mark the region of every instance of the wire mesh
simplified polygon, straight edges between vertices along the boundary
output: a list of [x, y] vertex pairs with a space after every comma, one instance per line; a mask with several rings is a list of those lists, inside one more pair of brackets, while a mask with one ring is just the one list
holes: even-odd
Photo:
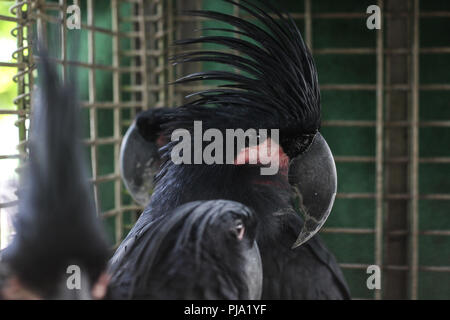
[[[16, 48], [11, 55], [14, 62], [8, 62], [4, 61], [0, 62], [1, 68], [10, 68], [18, 70], [12, 78], [16, 84], [17, 91], [17, 95], [12, 102], [15, 106], [15, 109], [5, 108], [11, 101], [5, 102], [0, 108], [0, 115], [5, 116], [17, 116], [14, 125], [18, 128], [17, 132], [19, 139], [19, 143], [16, 154], [0, 154], [0, 161], [4, 162], [17, 159], [18, 163], [17, 172], [19, 172], [26, 157], [26, 145], [27, 123], [32, 88], [33, 86], [33, 58], [30, 49], [30, 26], [28, 18], [30, 8], [25, 1], [11, 2], [9, 15], [0, 16], [0, 21], [12, 22], [16, 24], [10, 31], [11, 35], [16, 38]], [[4, 188], [0, 202], [0, 212], [2, 216], [0, 220], [0, 241], [1, 247], [4, 247], [4, 243], [10, 239], [9, 229], [11, 222], [9, 215], [14, 211], [17, 205], [17, 194], [12, 194], [16, 183], [9, 183], [1, 186]], [[9, 137], [2, 137], [3, 140]]]

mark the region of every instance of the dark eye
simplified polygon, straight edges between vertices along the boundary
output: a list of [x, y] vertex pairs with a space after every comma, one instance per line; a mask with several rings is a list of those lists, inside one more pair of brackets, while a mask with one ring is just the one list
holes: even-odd
[[301, 154], [304, 152], [305, 152], [312, 142], [314, 138], [315, 134], [306, 134], [297, 140], [296, 144], [297, 154]]
[[245, 227], [243, 222], [241, 219], [237, 219], [236, 221], [235, 219], [235, 225], [233, 229], [233, 233], [235, 233], [236, 237], [239, 241], [243, 239], [245, 232]]

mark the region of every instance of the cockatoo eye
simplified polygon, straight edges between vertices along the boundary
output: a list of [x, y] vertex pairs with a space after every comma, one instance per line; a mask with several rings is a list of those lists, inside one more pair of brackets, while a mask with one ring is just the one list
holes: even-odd
[[237, 239], [240, 241], [243, 239], [245, 232], [245, 227], [243, 222], [241, 219], [237, 219], [235, 222], [235, 225], [233, 229], [233, 233], [235, 234]]

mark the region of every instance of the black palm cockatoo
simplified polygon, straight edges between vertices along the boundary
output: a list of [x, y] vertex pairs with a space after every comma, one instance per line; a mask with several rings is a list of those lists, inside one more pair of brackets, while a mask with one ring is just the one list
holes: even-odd
[[[39, 77], [39, 90], [35, 91], [32, 107], [32, 115], [29, 144], [29, 158], [22, 177], [23, 181], [20, 187], [18, 211], [14, 218], [15, 234], [11, 244], [0, 253], [0, 298], [9, 299], [79, 299], [102, 298], [106, 292], [107, 278], [105, 274], [110, 251], [99, 220], [97, 216], [91, 190], [86, 172], [79, 133], [79, 115], [81, 111], [74, 86], [61, 84], [55, 66], [51, 64], [45, 50], [39, 50], [41, 60], [38, 65]], [[80, 279], [69, 279], [72, 274]]]
[[124, 250], [113, 258], [109, 272], [112, 276], [109, 288], [108, 298], [114, 299], [260, 299], [262, 288], [262, 266], [255, 239], [257, 222], [254, 214], [250, 209], [239, 203], [225, 200], [212, 200], [191, 202], [178, 207], [172, 212], [161, 216], [145, 226], [136, 236], [128, 239], [123, 245]]
[[[257, 239], [263, 266], [263, 299], [350, 299], [348, 287], [335, 259], [316, 234], [330, 214], [337, 188], [336, 168], [330, 149], [319, 131], [321, 118], [320, 97], [317, 72], [313, 59], [294, 21], [265, 2], [246, 0], [222, 0], [233, 5], [251, 19], [245, 19], [214, 11], [189, 11], [192, 16], [207, 18], [227, 24], [231, 27], [207, 28], [208, 32], [219, 31], [220, 35], [210, 35], [177, 41], [179, 46], [204, 45], [219, 45], [227, 50], [194, 49], [173, 57], [175, 63], [213, 62], [227, 66], [226, 70], [209, 70], [195, 73], [181, 78], [176, 83], [181, 84], [214, 80], [224, 84], [190, 95], [189, 102], [177, 108], [145, 112], [140, 114], [128, 133], [122, 148], [123, 177], [133, 184], [141, 178], [132, 175], [141, 172], [146, 165], [159, 160], [162, 164], [153, 186], [153, 193], [145, 210], [115, 255], [120, 257], [135, 246], [144, 246], [138, 236], [147, 226], [181, 205], [190, 201], [224, 199], [240, 202], [254, 210], [258, 222]], [[182, 128], [193, 135], [192, 144], [195, 145], [195, 122], [200, 123], [204, 131], [211, 129], [226, 135], [228, 130], [278, 130], [279, 136], [267, 135], [254, 144], [247, 143], [239, 146], [233, 162], [191, 163], [173, 161], [173, 154], [181, 140], [174, 139], [174, 134]], [[262, 176], [262, 169], [275, 162], [279, 169], [275, 174]], [[146, 200], [145, 188], [139, 188], [139, 183], [131, 191], [137, 199]], [[159, 146], [165, 143], [156, 159], [145, 145]], [[136, 269], [119, 269], [115, 272], [126, 273], [131, 279]], [[260, 157], [258, 150], [270, 147], [275, 151]], [[230, 149], [223, 143], [215, 152], [225, 152]], [[206, 147], [205, 139], [201, 144], [201, 149]], [[194, 145], [193, 156], [199, 150]], [[134, 259], [130, 254], [127, 259]]]

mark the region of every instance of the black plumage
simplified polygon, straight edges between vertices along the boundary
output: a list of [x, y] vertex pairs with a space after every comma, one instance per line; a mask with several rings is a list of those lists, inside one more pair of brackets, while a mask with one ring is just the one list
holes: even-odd
[[[265, 2], [222, 0], [234, 5], [254, 18], [258, 24], [223, 13], [208, 11], [190, 11], [189, 14], [227, 23], [234, 28], [217, 30], [230, 35], [208, 36], [178, 41], [177, 45], [206, 44], [220, 44], [236, 53], [199, 50], [178, 55], [174, 59], [174, 63], [207, 62], [217, 62], [237, 68], [239, 72], [212, 70], [195, 73], [178, 79], [177, 84], [207, 80], [220, 80], [226, 83], [213, 89], [195, 93], [191, 102], [158, 116], [158, 126], [168, 139], [174, 130], [185, 128], [192, 132], [194, 121], [202, 121], [203, 129], [216, 128], [223, 132], [227, 129], [279, 129], [282, 152], [287, 161], [285, 166], [307, 150], [311, 142], [311, 136], [320, 129], [320, 96], [317, 73], [312, 56], [306, 46], [294, 21], [282, 14]], [[264, 277], [263, 298], [270, 299], [345, 299], [350, 297], [347, 285], [335, 258], [326, 248], [317, 235], [298, 248], [291, 249], [304, 223], [298, 212], [299, 204], [296, 189], [291, 186], [285, 169], [272, 176], [261, 176], [258, 165], [237, 166], [232, 164], [192, 165], [188, 164], [176, 165], [171, 161], [170, 154], [176, 142], [169, 142], [161, 151], [163, 163], [151, 201], [126, 239], [116, 252], [116, 256], [122, 256], [124, 250], [130, 250], [129, 240], [136, 239], [131, 246], [143, 246], [137, 236], [149, 225], [180, 205], [195, 200], [227, 199], [243, 203], [255, 211], [258, 222], [257, 242], [261, 253]], [[147, 113], [137, 118], [140, 125], [153, 122]], [[117, 268], [115, 272], [126, 273], [128, 277], [134, 278], [134, 269]], [[267, 12], [275, 12], [275, 18]]]
[[[16, 276], [26, 288], [42, 298], [51, 298], [74, 297], [66, 290], [67, 268], [71, 265], [78, 265], [85, 280], [82, 284], [88, 283], [92, 286], [105, 269], [109, 254], [109, 250], [100, 222], [97, 218], [93, 199], [86, 172], [80, 138], [79, 117], [80, 109], [75, 88], [71, 85], [62, 85], [56, 71], [56, 67], [49, 61], [46, 52], [41, 48], [40, 53], [41, 60], [38, 65], [39, 77], [39, 89], [35, 93], [33, 102], [31, 128], [29, 144], [29, 156], [21, 184], [19, 207], [14, 222], [16, 233], [11, 244], [2, 253], [1, 264], [10, 271], [10, 276]], [[83, 292], [89, 292], [90, 288], [83, 288]]]
[[149, 223], [137, 234], [122, 244], [123, 251], [112, 259], [110, 273], [113, 275], [109, 289], [111, 299], [246, 299], [259, 297], [262, 285], [262, 277], [259, 256], [255, 243], [256, 231], [256, 220], [253, 212], [242, 204], [230, 201], [216, 200], [203, 202], [199, 201], [185, 204]]

